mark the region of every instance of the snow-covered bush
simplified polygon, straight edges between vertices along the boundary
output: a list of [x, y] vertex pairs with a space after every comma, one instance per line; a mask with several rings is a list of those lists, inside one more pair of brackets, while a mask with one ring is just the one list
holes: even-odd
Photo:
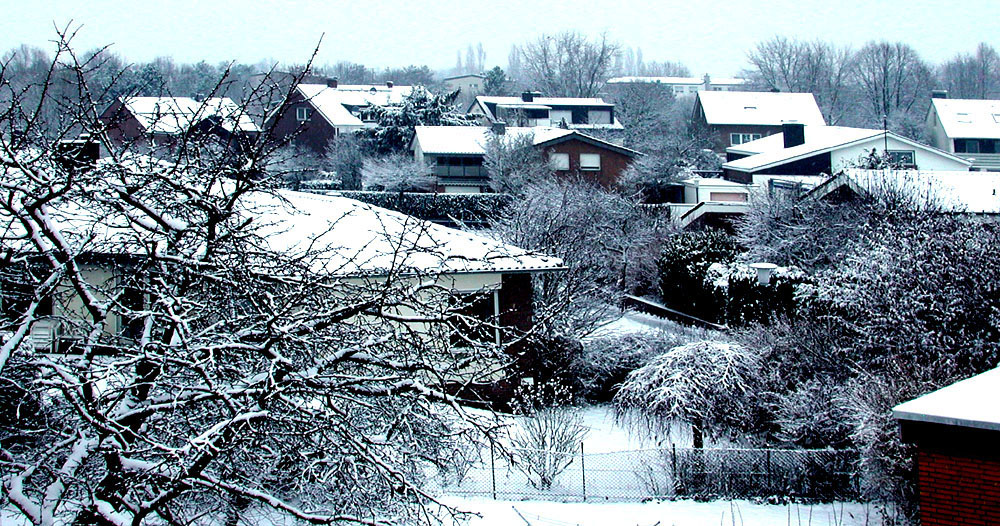
[[753, 323], [770, 323], [778, 316], [796, 316], [795, 294], [799, 284], [808, 281], [807, 275], [796, 267], [777, 267], [772, 273], [769, 283], [765, 285], [760, 284], [755, 270], [746, 263], [737, 261], [728, 263], [714, 263], [707, 268], [705, 279], [705, 287], [714, 292], [713, 296], [722, 302], [723, 320], [728, 326], [738, 327]]
[[760, 427], [763, 402], [762, 360], [758, 352], [738, 344], [718, 341], [703, 341], [675, 347], [655, 358], [645, 366], [632, 372], [621, 386], [615, 398], [620, 417], [636, 426], [653, 434], [668, 432], [670, 422], [677, 419], [692, 425], [694, 447], [703, 448], [705, 434], [727, 435], [734, 432], [751, 430]]
[[481, 193], [477, 194], [405, 193], [401, 195], [397, 192], [353, 191], [340, 191], [339, 195], [381, 207], [401, 212], [424, 220], [448, 220], [454, 218], [462, 221], [479, 222], [491, 222], [500, 216], [513, 201], [513, 197], [506, 194]]

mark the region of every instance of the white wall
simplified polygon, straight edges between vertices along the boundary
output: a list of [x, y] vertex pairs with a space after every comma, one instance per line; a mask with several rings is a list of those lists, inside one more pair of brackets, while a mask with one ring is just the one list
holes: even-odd
[[[888, 150], [901, 150], [914, 151], [914, 157], [915, 163], [920, 170], [940, 170], [963, 171], [968, 170], [967, 165], [957, 160], [950, 159], [939, 153], [926, 148], [917, 147], [889, 136], [888, 141]], [[873, 148], [880, 152], [884, 149], [884, 139], [881, 135], [859, 144], [837, 150], [831, 153], [832, 170], [837, 171], [855, 165], [860, 158]]]

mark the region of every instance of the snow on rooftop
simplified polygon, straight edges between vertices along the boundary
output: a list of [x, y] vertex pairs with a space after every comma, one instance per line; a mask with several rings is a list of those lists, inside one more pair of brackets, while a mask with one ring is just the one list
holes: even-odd
[[328, 254], [322, 270], [337, 275], [380, 275], [393, 271], [432, 273], [516, 272], [561, 269], [561, 259], [534, 253], [478, 235], [438, 225], [403, 214], [342, 197], [280, 190], [277, 195], [257, 193], [245, 204], [247, 212], [255, 216], [269, 218], [263, 236], [271, 249], [290, 255], [319, 247]]
[[520, 107], [536, 105], [555, 106], [592, 106], [613, 107], [614, 104], [609, 103], [600, 98], [582, 98], [560, 97], [543, 97], [535, 96], [531, 102], [527, 102], [518, 96], [482, 96], [477, 96], [477, 100], [482, 103], [486, 103], [514, 107]]
[[776, 126], [786, 122], [795, 122], [807, 125], [822, 126], [826, 123], [812, 93], [786, 93], [723, 91], [700, 91], [698, 95], [707, 123], [711, 125], [731, 124]]
[[930, 203], [952, 212], [987, 214], [1000, 214], [1000, 172], [941, 171], [895, 170], [876, 170], [850, 169], [845, 171], [842, 177], [848, 177], [862, 188], [870, 191], [875, 189], [884, 188], [913, 191], [917, 197], [925, 199]]
[[122, 99], [122, 103], [147, 131], [152, 133], [175, 134], [183, 133], [199, 121], [211, 117], [221, 117], [220, 124], [229, 131], [258, 132], [259, 128], [237, 103], [230, 98], [222, 97], [210, 98], [200, 101], [187, 97], [128, 97]]
[[[479, 126], [416, 126], [415, 131], [415, 144], [419, 144], [421, 151], [426, 154], [447, 154], [484, 155], [486, 145], [493, 132], [491, 127]], [[568, 135], [576, 133], [572, 130], [550, 127], [506, 127], [504, 135], [512, 139], [523, 135], [532, 134], [536, 145]]]
[[956, 383], [897, 406], [893, 408], [893, 416], [898, 420], [916, 421], [1000, 431], [1000, 406], [997, 402], [1000, 398], [1000, 367]]
[[943, 99], [933, 97], [932, 104], [948, 138], [987, 138], [1000, 139], [1000, 100]]
[[747, 157], [725, 163], [722, 168], [740, 171], [752, 171], [775, 164], [835, 149], [861, 141], [882, 136], [885, 131], [879, 130], [831, 126], [804, 126], [805, 143], [789, 148], [784, 148], [784, 134], [779, 133], [726, 149], [729, 152], [751, 154]]
[[402, 103], [413, 91], [414, 86], [358, 85], [340, 85], [335, 88], [330, 87], [325, 84], [304, 84], [297, 85], [296, 89], [309, 101], [332, 126], [352, 126], [359, 127], [363, 126], [363, 121], [353, 114], [347, 107], [383, 106]]

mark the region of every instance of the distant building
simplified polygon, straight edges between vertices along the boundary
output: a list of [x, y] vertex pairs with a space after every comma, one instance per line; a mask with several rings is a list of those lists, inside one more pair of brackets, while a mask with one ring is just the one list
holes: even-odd
[[517, 127], [509, 128], [498, 125], [493, 127], [477, 126], [417, 126], [410, 146], [416, 160], [432, 167], [433, 173], [437, 178], [437, 191], [448, 193], [460, 192], [476, 193], [489, 191], [488, 175], [483, 167], [486, 148], [491, 136], [515, 137], [532, 134], [534, 148], [542, 149], [557, 174], [578, 174], [606, 187], [615, 185], [630, 162], [641, 154], [636, 151], [586, 135], [578, 130], [544, 127]]
[[224, 145], [233, 149], [239, 149], [254, 139], [260, 130], [240, 105], [228, 98], [211, 98], [200, 101], [187, 97], [119, 97], [98, 117], [107, 128], [107, 134], [115, 147], [129, 147], [139, 152], [147, 153], [170, 148], [184, 136], [192, 132], [213, 135]]
[[598, 98], [543, 97], [539, 92], [525, 92], [520, 97], [502, 96], [477, 96], [466, 113], [479, 116], [481, 124], [488, 126], [498, 122], [517, 127], [558, 127], [564, 123], [569, 129], [592, 130], [623, 130], [622, 126], [615, 117], [615, 105]]
[[926, 119], [927, 133], [933, 146], [970, 161], [974, 170], [1000, 171], [1000, 100], [946, 99], [946, 92], [938, 92], [932, 102]]
[[694, 126], [699, 127], [711, 136], [714, 151], [721, 154], [729, 147], [750, 142], [782, 131], [782, 123], [793, 123], [812, 126], [826, 126], [825, 121], [813, 95], [809, 93], [786, 93], [719, 91], [699, 91], [697, 95], [692, 118]]
[[460, 89], [463, 95], [471, 95], [473, 96], [482, 94], [484, 91], [485, 80], [486, 76], [482, 74], [463, 74], [443, 79], [443, 83], [449, 92]]
[[685, 96], [693, 96], [702, 91], [737, 91], [743, 89], [748, 81], [741, 78], [713, 78], [706, 74], [702, 77], [669, 77], [635, 76], [618, 77], [610, 79], [607, 83], [610, 89], [629, 84], [661, 84], [669, 87], [674, 95], [678, 97]]
[[365, 110], [371, 107], [402, 103], [413, 91], [413, 86], [396, 86], [392, 82], [376, 85], [340, 85], [336, 79], [330, 79], [324, 84], [297, 84], [283, 113], [270, 115], [267, 122], [272, 123], [275, 135], [280, 137], [294, 135], [294, 143], [322, 152], [330, 140], [340, 134], [351, 133], [366, 127], [375, 127], [375, 123], [366, 117]]
[[924, 525], [985, 524], [1000, 524], [1000, 442], [1000, 389], [1000, 369], [994, 369], [893, 407], [893, 417], [899, 421], [903, 441], [915, 445], [916, 488], [919, 499], [919, 522]]
[[783, 132], [726, 148], [727, 161], [722, 167], [725, 179], [746, 183], [760, 183], [761, 176], [786, 175], [806, 176], [831, 175], [848, 168], [857, 167], [862, 158], [874, 152], [887, 152], [900, 168], [908, 169], [961, 171], [968, 170], [970, 162], [947, 152], [924, 145], [888, 131], [834, 126], [806, 126], [796, 123], [786, 123], [779, 127]]

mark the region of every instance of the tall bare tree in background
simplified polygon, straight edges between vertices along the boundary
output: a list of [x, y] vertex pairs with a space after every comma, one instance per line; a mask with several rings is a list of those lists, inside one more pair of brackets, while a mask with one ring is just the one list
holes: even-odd
[[541, 90], [548, 96], [583, 97], [596, 97], [612, 72], [620, 47], [616, 42], [611, 41], [605, 32], [592, 41], [581, 33], [568, 31], [554, 35], [542, 35], [537, 39], [520, 47], [518, 54], [524, 70], [524, 78], [532, 88]]
[[931, 69], [911, 46], [901, 42], [871, 41], [858, 51], [856, 57], [857, 67], [854, 71], [856, 80], [861, 92], [861, 100], [869, 126], [880, 122], [882, 118], [888, 119], [890, 127], [907, 136], [919, 139], [923, 132], [923, 121], [934, 81]]
[[830, 43], [819, 41], [801, 41], [778, 36], [770, 40], [761, 42], [748, 53], [748, 59], [753, 67], [749, 77], [764, 89], [783, 92], [813, 93], [824, 115], [831, 125], [848, 123], [857, 124], [850, 112], [854, 102], [853, 76], [856, 65], [852, 49], [845, 47], [837, 47]]
[[949, 92], [949, 97], [971, 99], [991, 99], [1000, 97], [1000, 56], [994, 48], [986, 43], [980, 43], [974, 54], [959, 54], [941, 66], [940, 71], [940, 77], [943, 85]]

